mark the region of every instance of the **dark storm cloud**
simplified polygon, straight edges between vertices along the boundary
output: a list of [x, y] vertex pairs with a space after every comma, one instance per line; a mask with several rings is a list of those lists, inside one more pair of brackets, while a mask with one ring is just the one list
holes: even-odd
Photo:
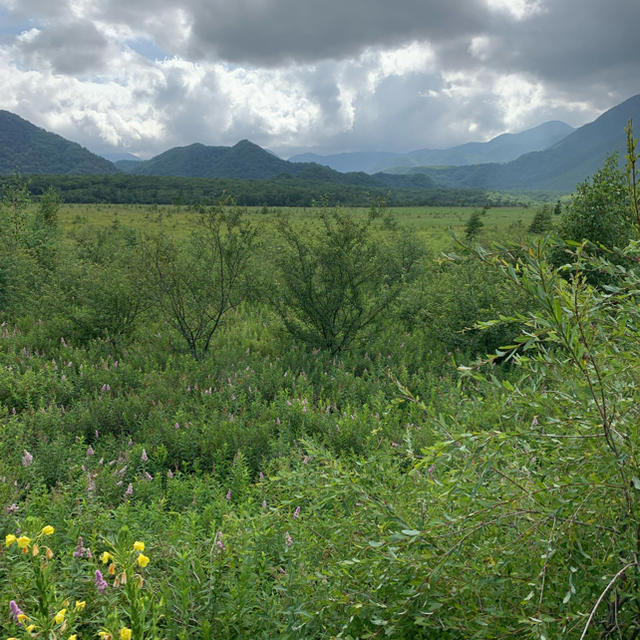
[[91, 21], [83, 20], [67, 24], [59, 25], [54, 29], [46, 29], [41, 31], [29, 33], [19, 39], [17, 47], [25, 62], [30, 66], [42, 67], [50, 66], [54, 72], [69, 75], [80, 74], [101, 69], [106, 62], [110, 48], [108, 40], [97, 29]]
[[475, 33], [488, 27], [490, 16], [484, 3], [479, 0], [406, 0], [391, 3], [387, 0], [324, 0], [320, 2], [302, 2], [298, 0], [237, 0], [233, 3], [217, 0], [217, 2], [191, 3], [191, 13], [194, 18], [190, 45], [192, 53], [197, 56], [215, 55], [234, 62], [248, 62], [255, 65], [277, 65], [292, 61], [311, 62], [327, 58], [340, 59], [356, 55], [366, 47], [375, 46], [389, 47], [415, 39], [431, 39], [437, 41], [458, 35]]

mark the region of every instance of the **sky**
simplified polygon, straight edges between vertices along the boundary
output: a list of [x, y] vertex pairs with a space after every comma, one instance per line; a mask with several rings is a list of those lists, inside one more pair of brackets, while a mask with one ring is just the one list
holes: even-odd
[[640, 0], [293, 0], [53, 0], [0, 0], [0, 107], [99, 153], [121, 150], [147, 158], [172, 147], [198, 143], [228, 146], [246, 138], [285, 157], [301, 152], [406, 151], [424, 148], [443, 148], [470, 141], [485, 141], [503, 132], [517, 132], [554, 119], [578, 127], [640, 91], [640, 48], [637, 41]]

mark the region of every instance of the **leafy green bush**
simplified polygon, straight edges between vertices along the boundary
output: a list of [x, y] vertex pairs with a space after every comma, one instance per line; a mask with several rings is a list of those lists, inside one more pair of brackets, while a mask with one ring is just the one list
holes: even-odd
[[348, 348], [364, 329], [373, 326], [397, 298], [422, 252], [420, 246], [411, 240], [406, 232], [394, 230], [376, 234], [374, 223], [384, 214], [381, 205], [373, 205], [366, 220], [360, 221], [338, 209], [323, 210], [320, 215], [320, 225], [303, 231], [296, 229], [284, 217], [278, 221], [277, 228], [280, 241], [275, 258], [277, 277], [272, 296], [272, 304], [290, 334], [309, 346], [325, 350], [334, 355]]

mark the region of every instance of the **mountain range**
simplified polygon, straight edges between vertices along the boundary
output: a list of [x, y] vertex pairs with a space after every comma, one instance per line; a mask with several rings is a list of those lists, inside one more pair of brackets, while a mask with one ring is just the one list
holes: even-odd
[[119, 171], [112, 163], [103, 158], [92, 153], [83, 147], [62, 137], [39, 128], [11, 112], [0, 110], [0, 174], [20, 173], [25, 174], [114, 174]]
[[[527, 191], [546, 190], [570, 192], [580, 182], [601, 166], [607, 154], [617, 150], [624, 159], [625, 141], [624, 127], [631, 118], [640, 123], [640, 95], [636, 95], [604, 113], [593, 122], [574, 130], [562, 122], [552, 121], [518, 134], [504, 134], [485, 143], [470, 143], [442, 150], [423, 149], [406, 154], [341, 154], [342, 169], [361, 168], [366, 162], [370, 172], [377, 167], [386, 167], [386, 172], [369, 173], [361, 171], [341, 172], [319, 163], [287, 161], [247, 140], [242, 140], [232, 147], [208, 146], [199, 143], [171, 149], [146, 161], [130, 158], [113, 163], [64, 138], [46, 131], [7, 111], [0, 111], [0, 174], [88, 174], [99, 175], [125, 173], [142, 176], [180, 176], [189, 178], [272, 179], [278, 176], [307, 182], [368, 187], [431, 189], [440, 187], [477, 189], [493, 191]], [[303, 155], [294, 158], [323, 158]], [[514, 160], [503, 159], [519, 154]]]
[[421, 173], [431, 177], [442, 186], [488, 190], [545, 190], [571, 192], [576, 185], [601, 167], [608, 154], [617, 153], [620, 164], [624, 162], [626, 147], [625, 127], [630, 119], [640, 124], [640, 93], [609, 110], [593, 121], [579, 128], [560, 141], [544, 150], [525, 154], [510, 162], [502, 164], [494, 163], [442, 168], [416, 167], [410, 169], [409, 173]]
[[453, 166], [495, 162], [502, 163], [513, 160], [526, 153], [541, 150], [551, 146], [574, 131], [568, 124], [558, 121], [549, 121], [531, 129], [515, 134], [504, 133], [486, 142], [471, 142], [445, 149], [423, 149], [405, 153], [375, 152], [360, 152], [336, 154], [323, 156], [311, 153], [300, 154], [288, 158], [293, 162], [315, 162], [343, 172], [348, 171], [363, 171], [369, 173], [393, 170], [405, 170], [417, 166]]

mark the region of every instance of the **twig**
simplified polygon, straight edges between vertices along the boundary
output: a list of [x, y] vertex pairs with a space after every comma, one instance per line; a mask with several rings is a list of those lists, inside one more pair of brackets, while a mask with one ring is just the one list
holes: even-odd
[[636, 562], [631, 562], [624, 567], [614, 576], [606, 587], [600, 595], [593, 608], [588, 619], [585, 627], [579, 640], [584, 640], [586, 634], [595, 614], [598, 607], [602, 601], [609, 590], [620, 576], [628, 569], [633, 566]]

